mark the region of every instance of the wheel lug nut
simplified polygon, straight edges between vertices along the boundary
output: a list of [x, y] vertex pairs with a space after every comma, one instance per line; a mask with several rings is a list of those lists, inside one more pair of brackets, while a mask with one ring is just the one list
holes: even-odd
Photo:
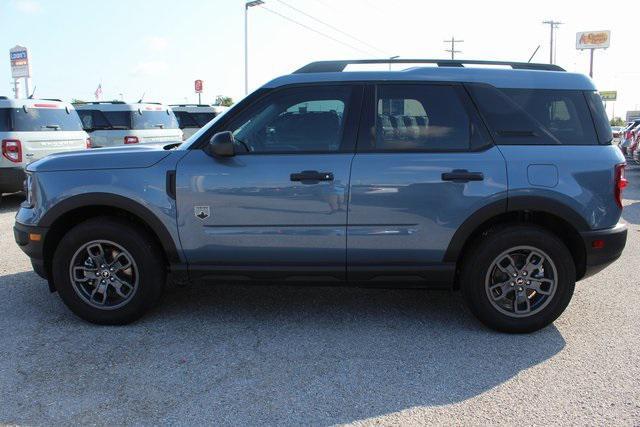
[[114, 277], [110, 277], [110, 281], [114, 281], [115, 280]]
[[510, 284], [511, 287], [514, 287], [515, 285], [514, 281], [513, 283], [512, 281]]
[[526, 276], [527, 274], [526, 270], [525, 272], [524, 270], [522, 273], [523, 276]]
[[517, 277], [517, 273], [513, 273], [513, 277]]

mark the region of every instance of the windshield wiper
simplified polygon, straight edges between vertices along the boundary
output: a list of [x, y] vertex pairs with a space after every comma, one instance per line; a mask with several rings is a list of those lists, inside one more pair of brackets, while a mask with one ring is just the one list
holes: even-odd
[[59, 130], [60, 128], [60, 126], [56, 124], [52, 124], [54, 125], [47, 125], [41, 126], [45, 128]]
[[162, 129], [164, 129], [164, 124], [155, 124], [154, 127], [158, 127]]

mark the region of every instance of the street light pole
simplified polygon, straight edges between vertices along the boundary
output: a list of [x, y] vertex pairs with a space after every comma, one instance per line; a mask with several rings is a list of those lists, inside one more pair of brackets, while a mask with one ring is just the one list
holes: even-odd
[[244, 24], [244, 62], [245, 68], [244, 72], [245, 88], [245, 95], [248, 94], [248, 9], [251, 7], [258, 6], [264, 4], [264, 0], [254, 0], [252, 1], [248, 1], [245, 3]]
[[[399, 57], [397, 54], [396, 56], [392, 56], [388, 59], [391, 61], [393, 61], [395, 59], [399, 58]], [[391, 63], [390, 61], [388, 65], [389, 71], [391, 71]]]

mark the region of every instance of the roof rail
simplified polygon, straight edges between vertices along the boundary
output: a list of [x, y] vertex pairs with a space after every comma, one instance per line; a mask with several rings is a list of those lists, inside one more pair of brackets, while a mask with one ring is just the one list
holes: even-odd
[[125, 102], [124, 101], [120, 101], [114, 100], [116, 101], [83, 101], [74, 103], [75, 105], [88, 104], [92, 105], [107, 104], [125, 104]]
[[356, 64], [435, 64], [440, 67], [464, 67], [465, 64], [472, 65], [496, 65], [509, 66], [513, 69], [556, 71], [565, 71], [564, 69], [554, 64], [527, 63], [523, 62], [470, 60], [423, 59], [365, 59], [363, 60], [347, 60], [325, 61], [312, 62], [295, 71], [294, 74], [305, 73], [338, 72], [343, 72], [347, 65]]
[[54, 98], [39, 98], [42, 100], [52, 101], [59, 102], [64, 102], [60, 99]]
[[169, 104], [170, 107], [211, 107], [211, 105], [205, 104], [195, 104], [197, 103], [191, 104], [187, 103], [185, 104]]

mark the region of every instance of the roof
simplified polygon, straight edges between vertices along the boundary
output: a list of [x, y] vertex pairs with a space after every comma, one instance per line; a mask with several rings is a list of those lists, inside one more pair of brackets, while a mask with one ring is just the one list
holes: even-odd
[[112, 111], [137, 111], [138, 109], [147, 110], [167, 110], [168, 106], [158, 103], [127, 103], [120, 101], [116, 101], [114, 102], [110, 101], [108, 102], [90, 102], [74, 104], [75, 108], [78, 110], [89, 110]]
[[17, 99], [0, 97], [0, 107], [5, 108], [22, 108], [24, 105], [28, 108], [63, 108], [68, 107], [72, 109], [74, 108], [72, 104], [55, 99]]
[[[274, 88], [290, 84], [336, 82], [397, 81], [423, 81], [485, 83], [500, 88], [545, 89], [596, 90], [595, 85], [590, 78], [582, 74], [565, 72], [560, 67], [543, 64], [477, 61], [421, 60], [390, 61], [386, 60], [361, 60], [359, 61], [324, 61], [307, 65], [295, 73], [277, 78], [264, 85], [265, 88]], [[438, 65], [438, 66], [421, 66], [391, 71], [341, 71], [348, 64], [412, 63], [426, 63]], [[507, 68], [487, 67], [492, 65], [511, 66], [511, 69]], [[330, 70], [317, 72], [317, 70]]]

